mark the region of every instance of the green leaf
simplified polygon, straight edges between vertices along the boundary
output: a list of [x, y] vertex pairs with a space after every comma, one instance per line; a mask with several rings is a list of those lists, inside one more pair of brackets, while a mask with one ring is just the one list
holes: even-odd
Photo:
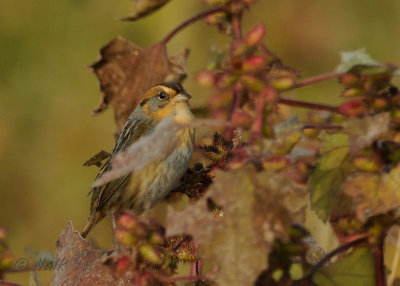
[[309, 181], [309, 188], [311, 195], [311, 204], [312, 208], [323, 221], [326, 222], [337, 202], [341, 194], [341, 188], [344, 178], [343, 171], [344, 161], [349, 151], [348, 144], [348, 135], [340, 133], [328, 135], [324, 134], [322, 136], [323, 141], [320, 150], [321, 156], [315, 169], [311, 175]]
[[360, 66], [371, 67], [371, 66], [376, 67], [382, 66], [383, 65], [373, 59], [372, 58], [367, 52], [365, 48], [363, 48], [353, 51], [341, 52], [341, 63], [335, 68], [336, 72], [341, 73], [349, 72], [350, 70], [356, 66]]
[[369, 248], [357, 248], [349, 254], [340, 258], [337, 262], [328, 266], [321, 268], [314, 276], [314, 282], [319, 286], [335, 286], [340, 285], [363, 286], [375, 286], [375, 273], [373, 256]]

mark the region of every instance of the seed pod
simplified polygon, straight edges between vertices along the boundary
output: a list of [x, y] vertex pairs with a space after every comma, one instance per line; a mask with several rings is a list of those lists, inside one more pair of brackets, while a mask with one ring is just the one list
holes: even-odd
[[319, 132], [320, 131], [316, 128], [306, 128], [302, 130], [302, 133], [306, 136], [310, 138], [314, 138], [318, 136]]
[[362, 99], [355, 99], [346, 102], [339, 107], [339, 112], [344, 115], [349, 116], [357, 116], [363, 114], [365, 111], [365, 107], [364, 103]]
[[255, 77], [247, 75], [243, 76], [240, 79], [243, 84], [244, 85], [248, 88], [252, 90], [252, 91], [259, 92], [263, 89], [264, 85], [264, 82]]
[[345, 97], [352, 97], [360, 95], [363, 91], [363, 89], [357, 88], [349, 88], [347, 89], [342, 92], [342, 96]]
[[358, 157], [353, 160], [353, 164], [358, 170], [368, 172], [375, 172], [379, 170], [379, 167], [376, 161], [372, 158], [362, 156]]
[[265, 34], [265, 28], [263, 24], [258, 24], [260, 25], [257, 25], [248, 32], [245, 38], [245, 43], [246, 41], [247, 46], [251, 47], [256, 45], [260, 43], [262, 40]]
[[145, 261], [154, 264], [159, 265], [163, 263], [162, 255], [158, 249], [149, 244], [144, 244], [139, 247], [139, 253], [143, 259]]
[[157, 232], [152, 232], [150, 235], [148, 240], [149, 242], [150, 243], [154, 245], [164, 245], [166, 243], [166, 239], [165, 238], [161, 233]]
[[3, 255], [2, 256], [0, 259], [0, 270], [3, 270], [10, 269], [13, 265], [16, 260], [16, 258], [11, 254], [7, 253]]
[[257, 55], [254, 55], [247, 58], [243, 61], [242, 66], [243, 71], [248, 72], [259, 70], [265, 66], [265, 57]]
[[128, 255], [124, 255], [120, 257], [119, 256], [116, 267], [115, 268], [115, 272], [119, 274], [122, 273], [128, 269], [132, 264], [130, 257]]
[[137, 225], [138, 221], [137, 217], [129, 213], [125, 213], [119, 217], [117, 221], [118, 226], [120, 226], [125, 229], [130, 230], [134, 229]]
[[278, 171], [283, 169], [289, 165], [289, 160], [287, 157], [279, 156], [281, 157], [276, 157], [268, 158], [262, 162], [264, 169], [269, 170]]
[[278, 78], [271, 81], [271, 85], [278, 90], [286, 90], [290, 88], [294, 85], [295, 81], [296, 80], [292, 77], [280, 77], [282, 78]]
[[215, 83], [215, 76], [213, 72], [204, 70], [206, 71], [201, 71], [196, 75], [195, 79], [198, 84], [204, 87], [213, 87]]
[[185, 262], [192, 262], [196, 260], [196, 257], [195, 252], [192, 248], [188, 247], [180, 247], [182, 248], [178, 248], [177, 252], [177, 256], [180, 261]]
[[376, 97], [373, 101], [372, 105], [374, 109], [379, 110], [386, 109], [384, 108], [388, 107], [388, 103], [389, 104], [387, 100], [385, 98], [381, 97], [377, 98]]
[[0, 240], [2, 240], [6, 238], [7, 236], [7, 232], [5, 228], [1, 226], [0, 227]]
[[360, 80], [359, 76], [349, 73], [348, 73], [341, 75], [339, 78], [340, 83], [347, 86], [359, 84]]
[[127, 230], [121, 229], [117, 229], [115, 232], [115, 238], [120, 242], [124, 244], [124, 245], [131, 246], [135, 245], [137, 243], [138, 239], [133, 233]]
[[237, 40], [233, 42], [230, 49], [231, 49], [231, 56], [233, 57], [237, 57], [241, 56], [246, 52], [248, 48], [246, 44], [243, 40]]

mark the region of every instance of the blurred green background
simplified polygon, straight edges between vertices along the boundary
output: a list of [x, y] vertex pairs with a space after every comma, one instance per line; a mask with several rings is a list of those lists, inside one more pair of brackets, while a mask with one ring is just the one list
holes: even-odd
[[[72, 220], [74, 227], [80, 231], [84, 225], [89, 211], [89, 198], [87, 194], [97, 171], [96, 167], [87, 168], [82, 166], [83, 162], [102, 149], [109, 151], [113, 148], [113, 134], [114, 127], [112, 109], [97, 117], [91, 117], [91, 111], [101, 98], [97, 80], [87, 66], [98, 59], [99, 49], [116, 36], [121, 35], [142, 46], [152, 44], [185, 19], [207, 7], [199, 0], [174, 0], [158, 12], [134, 23], [121, 22], [116, 19], [129, 15], [135, 9], [128, 0], [112, 1], [62, 0], [58, 1], [44, 0], [29, 1], [13, 0], [2, 0], [0, 13], [0, 225], [7, 227], [9, 245], [16, 255], [25, 256], [25, 248], [54, 251], [57, 237], [68, 221]], [[261, 0], [245, 15], [244, 32], [253, 24], [266, 23], [266, 44], [283, 59], [286, 64], [299, 70], [303, 78], [332, 71], [340, 59], [339, 52], [364, 47], [376, 60], [400, 64], [400, 2], [396, 0], [337, 0], [333, 1], [315, 0]], [[206, 65], [210, 45], [215, 44], [223, 48], [228, 43], [226, 37], [219, 34], [214, 27], [209, 27], [202, 23], [197, 23], [176, 36], [168, 46], [169, 52], [174, 53], [186, 46], [192, 50], [188, 62], [188, 77], [185, 86], [194, 97], [193, 106], [201, 106], [205, 101], [211, 90], [200, 90], [193, 80], [195, 73]], [[291, 96], [330, 103], [339, 103], [340, 86], [334, 80], [291, 92]], [[332, 243], [331, 234], [317, 222], [311, 224], [312, 231], [323, 247], [329, 248]], [[105, 221], [95, 228], [94, 235], [101, 245], [111, 242], [111, 226]], [[26, 274], [11, 274], [6, 279], [26, 284], [28, 280]], [[40, 273], [43, 280], [48, 281], [51, 273]]]

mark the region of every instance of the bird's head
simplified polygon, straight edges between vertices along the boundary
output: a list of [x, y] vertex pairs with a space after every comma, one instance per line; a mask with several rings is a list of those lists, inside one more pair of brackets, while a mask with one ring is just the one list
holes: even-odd
[[188, 104], [188, 101], [191, 97], [184, 89], [181, 84], [174, 82], [165, 82], [155, 86], [146, 92], [139, 104], [144, 113], [154, 120], [160, 121], [170, 115], [173, 115], [176, 122], [184, 124], [191, 121], [193, 117]]

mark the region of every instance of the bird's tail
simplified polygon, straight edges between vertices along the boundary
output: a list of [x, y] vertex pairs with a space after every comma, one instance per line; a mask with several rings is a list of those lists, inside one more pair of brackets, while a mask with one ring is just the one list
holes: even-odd
[[104, 215], [99, 212], [96, 212], [90, 215], [88, 220], [82, 232], [81, 231], [81, 235], [83, 238], [87, 238], [86, 237], [94, 225], [98, 223], [104, 216]]

